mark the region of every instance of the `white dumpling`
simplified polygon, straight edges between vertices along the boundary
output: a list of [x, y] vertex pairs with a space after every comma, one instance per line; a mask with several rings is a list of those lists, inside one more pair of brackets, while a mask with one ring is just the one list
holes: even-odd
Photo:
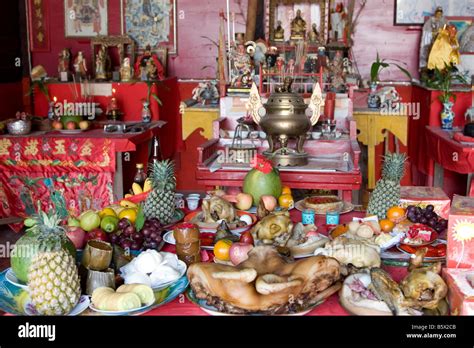
[[129, 274], [133, 274], [139, 271], [137, 269], [135, 266], [135, 264], [133, 261], [120, 268], [120, 270], [122, 277], [124, 277]]
[[152, 272], [157, 269], [162, 262], [162, 258], [160, 254], [153, 250], [148, 250], [143, 252], [132, 261], [138, 271], [144, 273], [148, 274]]
[[175, 270], [179, 268], [178, 259], [177, 255], [173, 253], [163, 252], [161, 254], [163, 258], [163, 265], [166, 265], [173, 268]]
[[166, 282], [170, 282], [178, 279], [180, 275], [178, 271], [173, 268], [165, 265], [160, 267], [156, 270], [150, 275], [151, 285], [153, 287], [155, 287]]
[[134, 272], [136, 273], [129, 274], [124, 277], [125, 283], [126, 284], [143, 284], [151, 287], [152, 282], [149, 276], [143, 273], [139, 272]]

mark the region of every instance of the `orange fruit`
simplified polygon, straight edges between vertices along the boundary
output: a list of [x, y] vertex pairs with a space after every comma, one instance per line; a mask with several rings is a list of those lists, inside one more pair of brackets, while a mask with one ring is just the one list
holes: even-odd
[[233, 243], [229, 240], [223, 239], [224, 240], [219, 240], [215, 245], [213, 251], [216, 258], [222, 261], [230, 261], [230, 249]]
[[292, 191], [291, 193], [291, 188], [288, 186], [283, 186], [282, 190], [282, 194], [280, 195], [291, 195]]
[[405, 209], [402, 208], [397, 206], [394, 206], [389, 209], [386, 214], [388, 219], [393, 222], [396, 223], [400, 222], [405, 219]]
[[279, 197], [278, 202], [280, 207], [285, 209], [289, 209], [293, 207], [294, 205], [294, 200], [291, 194], [284, 194]]
[[382, 219], [384, 220], [380, 220], [379, 223], [382, 231], [387, 233], [392, 231], [395, 225], [396, 224], [392, 221], [388, 219]]

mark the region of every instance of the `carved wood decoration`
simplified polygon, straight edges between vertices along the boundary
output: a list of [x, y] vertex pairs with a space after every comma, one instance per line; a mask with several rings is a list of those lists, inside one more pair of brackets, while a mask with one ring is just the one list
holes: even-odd
[[[270, 0], [269, 13], [269, 27], [270, 41], [274, 41], [274, 31], [276, 24], [276, 10], [279, 5], [291, 5], [304, 3], [313, 4], [317, 4], [320, 6], [321, 20], [320, 19], [321, 24], [319, 30], [320, 33], [326, 34], [326, 25], [328, 24], [328, 20], [326, 17], [326, 10], [327, 0]], [[308, 25], [311, 26], [311, 24]]]
[[96, 46], [103, 46], [107, 49], [111, 47], [117, 47], [119, 54], [119, 59], [120, 65], [125, 57], [126, 50], [126, 46], [130, 46], [130, 60], [132, 67], [135, 61], [135, 42], [130, 36], [126, 35], [118, 35], [116, 36], [98, 36], [91, 39], [92, 57], [92, 63], [94, 73], [96, 68]]

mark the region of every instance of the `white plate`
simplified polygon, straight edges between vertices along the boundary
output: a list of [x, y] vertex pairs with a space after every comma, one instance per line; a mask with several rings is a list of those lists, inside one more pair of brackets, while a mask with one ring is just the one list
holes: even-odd
[[161, 290], [169, 286], [170, 286], [176, 282], [182, 277], [186, 274], [187, 268], [187, 267], [186, 263], [180, 260], [178, 260], [178, 267], [179, 277], [174, 280], [159, 284], [159, 285], [152, 287], [153, 291]]
[[[350, 212], [354, 210], [354, 205], [350, 202], [345, 201], [343, 202], [344, 204], [342, 210], [341, 208], [340, 214], [345, 214]], [[295, 208], [300, 211], [303, 211], [307, 209], [304, 203], [304, 199], [295, 203]], [[324, 214], [320, 214], [316, 213], [316, 215], [325, 215], [325, 212]]]
[[6, 273], [5, 277], [8, 282], [22, 289], [27, 290], [28, 290], [28, 285], [25, 284], [18, 279], [12, 269], [13, 268], [9, 268]]
[[[89, 296], [85, 295], [82, 295], [79, 300], [77, 304], [71, 311], [68, 315], [69, 316], [77, 316], [79, 315], [87, 309], [90, 305], [90, 300]], [[27, 302], [24, 309], [25, 310], [25, 314], [29, 316], [37, 316], [39, 315], [36, 310], [34, 306], [31, 302]]]
[[59, 130], [57, 131], [63, 134], [79, 134], [85, 131], [86, 130], [77, 129], [71, 130], [65, 129], [61, 129], [63, 130]]
[[[247, 213], [256, 214], [257, 212], [257, 208], [258, 207], [254, 206], [252, 207], [248, 210], [246, 210]], [[277, 207], [276, 207], [275, 211], [277, 211], [277, 212], [282, 210], [283, 209], [279, 206]], [[294, 206], [287, 210], [290, 211], [295, 208]]]
[[110, 316], [114, 316], [129, 315], [143, 310], [150, 307], [155, 303], [153, 302], [151, 303], [134, 309], [123, 311], [107, 311], [98, 309], [94, 307], [92, 303], [90, 303], [89, 308], [94, 311], [100, 314]]
[[[163, 241], [167, 243], [172, 245], [176, 245], [176, 241], [173, 235], [173, 231], [167, 231], [163, 236]], [[206, 250], [213, 250], [214, 248], [214, 246], [201, 246], [201, 249]], [[213, 233], [211, 232], [205, 232], [208, 233]]]

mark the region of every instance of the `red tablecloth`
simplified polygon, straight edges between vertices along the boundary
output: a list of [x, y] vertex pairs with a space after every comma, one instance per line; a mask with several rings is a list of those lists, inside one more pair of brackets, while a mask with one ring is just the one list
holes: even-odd
[[[207, 314], [197, 306], [189, 301], [184, 293], [170, 303], [144, 314], [150, 316], [187, 316], [194, 315], [199, 316]], [[340, 306], [338, 298], [338, 294], [334, 294], [323, 303], [308, 314], [312, 316], [325, 316], [350, 315]], [[406, 275], [406, 268], [394, 267], [383, 267], [398, 281]], [[351, 221], [353, 217], [361, 217], [365, 216], [365, 213], [353, 212], [347, 214], [341, 215], [341, 223], [345, 223]], [[316, 222], [319, 232], [326, 234], [327, 230], [325, 226], [325, 216], [317, 216]], [[293, 221], [301, 221], [301, 214], [302, 213], [295, 209], [291, 211], [291, 216]], [[174, 252], [175, 250], [174, 246], [166, 244], [162, 251]]]
[[427, 155], [445, 169], [463, 174], [468, 174], [474, 172], [474, 145], [465, 145], [453, 139], [454, 131], [450, 131], [442, 130], [440, 127], [426, 126], [426, 138], [428, 150]]

